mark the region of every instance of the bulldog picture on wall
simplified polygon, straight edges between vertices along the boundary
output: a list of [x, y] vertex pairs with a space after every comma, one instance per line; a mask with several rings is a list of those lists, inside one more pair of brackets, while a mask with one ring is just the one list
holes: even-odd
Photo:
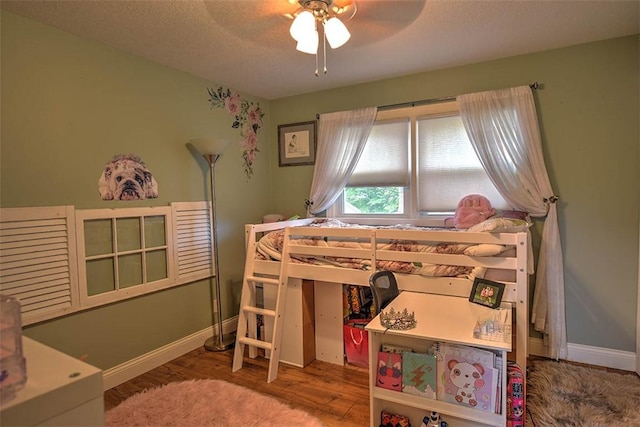
[[145, 164], [138, 156], [132, 155], [116, 155], [112, 159], [105, 167], [100, 178], [98, 183], [100, 195], [102, 200], [120, 200], [124, 201], [137, 200], [141, 200], [158, 197], [158, 186], [153, 176]]

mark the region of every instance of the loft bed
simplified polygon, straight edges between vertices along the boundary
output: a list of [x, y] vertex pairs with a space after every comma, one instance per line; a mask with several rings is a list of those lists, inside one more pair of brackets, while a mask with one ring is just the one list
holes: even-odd
[[[406, 226], [377, 227], [348, 224], [336, 220], [311, 218], [300, 220], [262, 224], [246, 225], [247, 257], [253, 257], [253, 275], [278, 276], [280, 271], [279, 252], [287, 244], [291, 260], [288, 269], [288, 279], [301, 279], [315, 282], [316, 310], [320, 304], [325, 309], [330, 303], [322, 300], [323, 287], [333, 284], [347, 284], [369, 286], [369, 278], [374, 271], [386, 269], [395, 272], [399, 289], [469, 298], [475, 276], [504, 283], [503, 303], [511, 303], [515, 311], [515, 342], [512, 346], [516, 353], [515, 360], [526, 369], [528, 330], [528, 293], [530, 244], [527, 224], [495, 220], [493, 225], [481, 224], [466, 231], [453, 229]], [[316, 313], [316, 354], [326, 350], [317, 336], [319, 332], [328, 331], [320, 322], [333, 321], [333, 328], [338, 328], [342, 345], [342, 329], [336, 322], [337, 310], [330, 315]], [[342, 297], [333, 297], [332, 303], [340, 305], [338, 313], [342, 314]], [[339, 357], [335, 356], [335, 363], [342, 364], [341, 348]], [[291, 303], [287, 297], [287, 310]]]

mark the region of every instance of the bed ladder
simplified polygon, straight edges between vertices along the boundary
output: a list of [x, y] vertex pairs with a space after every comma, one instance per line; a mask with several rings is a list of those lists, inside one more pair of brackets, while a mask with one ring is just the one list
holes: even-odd
[[[276, 379], [278, 373], [284, 312], [285, 308], [288, 278], [288, 266], [290, 259], [288, 246], [289, 234], [290, 229], [286, 228], [278, 278], [255, 276], [255, 260], [256, 246], [255, 233], [249, 233], [246, 256], [236, 339], [232, 369], [234, 373], [243, 367], [244, 352], [245, 346], [249, 346], [249, 358], [257, 358], [257, 349], [261, 348], [270, 353], [267, 381], [269, 383]], [[275, 309], [267, 309], [258, 307], [256, 301], [256, 284], [277, 287]], [[273, 318], [273, 325], [270, 340], [263, 336], [258, 339], [257, 334], [257, 315], [262, 315], [263, 318]]]

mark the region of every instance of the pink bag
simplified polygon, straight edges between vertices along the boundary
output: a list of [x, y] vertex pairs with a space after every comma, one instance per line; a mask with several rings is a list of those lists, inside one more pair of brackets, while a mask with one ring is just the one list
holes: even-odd
[[362, 367], [368, 368], [368, 332], [364, 330], [364, 326], [371, 320], [351, 320], [343, 325], [344, 340], [344, 344], [347, 363]]

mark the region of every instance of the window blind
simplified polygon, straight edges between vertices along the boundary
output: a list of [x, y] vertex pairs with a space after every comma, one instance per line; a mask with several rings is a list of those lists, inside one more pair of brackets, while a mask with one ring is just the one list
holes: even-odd
[[508, 204], [497, 191], [484, 170], [466, 134], [461, 118], [456, 115], [441, 117], [422, 117], [417, 119], [417, 127], [418, 157], [417, 161], [418, 177], [418, 210], [424, 212], [450, 212], [455, 209], [460, 199], [469, 194], [482, 194], [491, 201], [493, 207], [500, 209], [508, 209]]
[[378, 121], [373, 127], [364, 150], [356, 168], [349, 180], [347, 186], [373, 187], [382, 186], [409, 187], [410, 179], [409, 170], [410, 124], [409, 118], [402, 118], [392, 120]]

